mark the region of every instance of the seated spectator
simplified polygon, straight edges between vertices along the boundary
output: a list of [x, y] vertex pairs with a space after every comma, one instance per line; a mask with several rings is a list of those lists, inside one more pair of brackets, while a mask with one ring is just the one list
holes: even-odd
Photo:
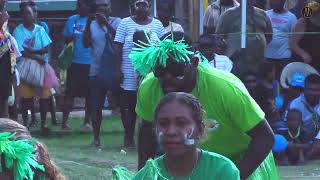
[[288, 147], [284, 153], [284, 157], [282, 157], [283, 162], [283, 165], [287, 165], [304, 164], [306, 159], [305, 156], [307, 155], [311, 148], [311, 146], [306, 139], [302, 131], [301, 132], [302, 120], [302, 114], [299, 110], [295, 109], [291, 109], [287, 114], [286, 123], [288, 129], [284, 131], [279, 132], [279, 134], [282, 134], [286, 139], [289, 143]]
[[299, 97], [292, 101], [289, 108], [290, 110], [295, 109], [299, 110], [302, 114], [302, 125], [301, 129], [302, 133], [304, 133], [307, 140], [307, 141], [312, 143], [313, 147], [312, 154], [320, 151], [318, 144], [319, 140], [317, 136], [319, 132], [319, 128], [320, 118], [319, 119], [320, 111], [320, 102], [319, 104], [320, 96], [320, 76], [316, 74], [312, 74], [308, 76], [307, 75], [305, 82], [305, 88], [303, 92]]
[[285, 88], [282, 90], [284, 95], [284, 102], [282, 108], [280, 109], [280, 113], [284, 113], [285, 111], [288, 107], [291, 101], [295, 99], [300, 96], [300, 95], [303, 91], [305, 80], [305, 76], [304, 74], [300, 72], [297, 72], [292, 75], [292, 76], [289, 83], [288, 82], [289, 88]]
[[[2, 171], [0, 173], [0, 180], [19, 179], [37, 179], [64, 180], [65, 178], [60, 172], [58, 168], [51, 159], [47, 150], [45, 146], [40, 142], [36, 140], [32, 139], [31, 135], [27, 128], [23, 126], [16, 122], [9, 119], [0, 119], [0, 140], [1, 142], [0, 155]], [[13, 164], [11, 167], [6, 163], [11, 161], [12, 160]], [[10, 152], [6, 151], [6, 149], [10, 149]], [[7, 160], [3, 160], [3, 158]]]
[[[273, 93], [272, 78], [272, 69], [269, 74], [265, 73], [264, 72], [262, 77], [266, 77], [264, 78], [259, 79], [259, 76], [252, 72], [248, 72], [242, 75], [241, 79], [252, 97], [259, 105], [266, 115], [266, 118], [273, 129], [274, 129], [279, 119], [279, 114], [276, 110], [274, 101], [275, 97]], [[270, 80], [268, 82], [268, 76]]]
[[213, 67], [224, 71], [231, 72], [233, 65], [232, 61], [226, 56], [222, 55], [219, 54], [226, 50], [226, 42], [222, 39], [224, 38], [212, 35], [202, 35], [199, 40], [200, 52], [209, 60], [209, 64]]
[[158, 7], [157, 16], [158, 14], [158, 19], [160, 20], [164, 27], [164, 34], [165, 34], [172, 31], [174, 32], [178, 31], [179, 32], [184, 32], [184, 31], [181, 25], [177, 23], [173, 22], [172, 21], [172, 17], [173, 17], [171, 13], [173, 8], [173, 4], [165, 1], [159, 1], [162, 3], [159, 3]]
[[[161, 99], [155, 111], [155, 129], [158, 142], [166, 154], [154, 160], [149, 160], [145, 166], [136, 174], [133, 180], [162, 179], [196, 179], [203, 180], [212, 179], [235, 180], [240, 179], [239, 171], [235, 165], [228, 159], [218, 154], [199, 149], [196, 144], [200, 141], [200, 139], [204, 132], [204, 125], [203, 120], [204, 112], [200, 103], [194, 96], [184, 93], [170, 93]], [[155, 172], [154, 168], [158, 168]]]

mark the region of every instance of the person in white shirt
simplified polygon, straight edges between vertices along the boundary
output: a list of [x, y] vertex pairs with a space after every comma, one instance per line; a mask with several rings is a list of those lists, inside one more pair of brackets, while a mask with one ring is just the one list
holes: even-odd
[[226, 56], [222, 54], [225, 50], [226, 44], [223, 38], [213, 35], [202, 35], [199, 40], [200, 52], [209, 60], [209, 64], [213, 67], [224, 71], [231, 72], [232, 68], [233, 68], [233, 64], [232, 61]]
[[160, 2], [157, 9], [158, 19], [160, 20], [164, 27], [164, 34], [168, 34], [167, 33], [172, 31], [173, 32], [184, 32], [184, 30], [180, 24], [176, 23], [171, 21], [172, 17], [172, 14], [169, 12], [172, 12], [173, 6], [168, 2], [164, 1], [160, 1]]

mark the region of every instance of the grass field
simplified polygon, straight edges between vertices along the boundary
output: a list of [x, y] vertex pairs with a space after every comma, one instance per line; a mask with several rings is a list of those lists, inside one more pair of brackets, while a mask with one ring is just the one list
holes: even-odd
[[[88, 147], [92, 140], [92, 134], [81, 132], [82, 119], [71, 119], [70, 124], [75, 130], [73, 133], [61, 133], [58, 131], [59, 127], [53, 129], [52, 135], [48, 138], [42, 138], [36, 135], [37, 138], [46, 144], [52, 156], [65, 175], [70, 180], [106, 180], [111, 179], [111, 169], [116, 165], [121, 165], [126, 167], [131, 170], [136, 170], [137, 157], [137, 153], [135, 152], [120, 153], [122, 148], [123, 134], [123, 130], [121, 122], [118, 117], [109, 117], [103, 121], [101, 143], [102, 141], [102, 149], [100, 150]], [[279, 167], [281, 179], [289, 180], [311, 180], [320, 179], [320, 161], [315, 161], [302, 166]], [[33, 134], [37, 134], [36, 130]]]

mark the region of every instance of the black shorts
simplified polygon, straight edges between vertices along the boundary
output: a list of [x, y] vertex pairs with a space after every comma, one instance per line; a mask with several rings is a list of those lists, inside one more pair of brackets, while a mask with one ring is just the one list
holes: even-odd
[[6, 100], [11, 94], [12, 79], [11, 68], [11, 62], [10, 53], [9, 51], [3, 55], [1, 59], [0, 57], [0, 84], [1, 88], [0, 93], [0, 100]]
[[67, 73], [66, 92], [66, 96], [73, 97], [88, 97], [89, 91], [89, 75], [90, 65], [82, 64], [78, 64], [72, 63]]
[[130, 91], [122, 89], [120, 91], [120, 108], [123, 109], [132, 109], [134, 110], [136, 106], [137, 100], [137, 91]]

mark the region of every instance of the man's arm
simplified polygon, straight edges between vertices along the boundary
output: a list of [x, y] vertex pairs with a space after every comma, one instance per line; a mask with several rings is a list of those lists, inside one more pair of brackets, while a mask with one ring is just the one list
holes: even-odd
[[239, 168], [240, 172], [241, 179], [245, 179], [249, 177], [260, 165], [265, 159], [270, 152], [274, 143], [274, 139], [273, 132], [266, 120], [264, 120], [247, 133], [252, 139], [246, 152], [242, 160], [238, 163], [237, 167]]
[[22, 54], [23, 57], [35, 60], [36, 61], [40, 64], [42, 65], [45, 64], [45, 60], [40, 56], [29, 52], [30, 51], [23, 51]]
[[122, 61], [123, 46], [123, 44], [119, 42], [115, 42], [115, 47], [117, 55], [117, 68], [121, 69]]
[[26, 48], [24, 48], [25, 50], [26, 51], [32, 54], [39, 55], [43, 55], [49, 53], [49, 50], [50, 46], [48, 46], [41, 49], [37, 50], [36, 50], [29, 48], [24, 47]]
[[272, 24], [270, 19], [265, 13], [266, 19], [266, 26], [267, 24], [265, 34], [267, 44], [268, 44], [272, 41], [273, 31]]

